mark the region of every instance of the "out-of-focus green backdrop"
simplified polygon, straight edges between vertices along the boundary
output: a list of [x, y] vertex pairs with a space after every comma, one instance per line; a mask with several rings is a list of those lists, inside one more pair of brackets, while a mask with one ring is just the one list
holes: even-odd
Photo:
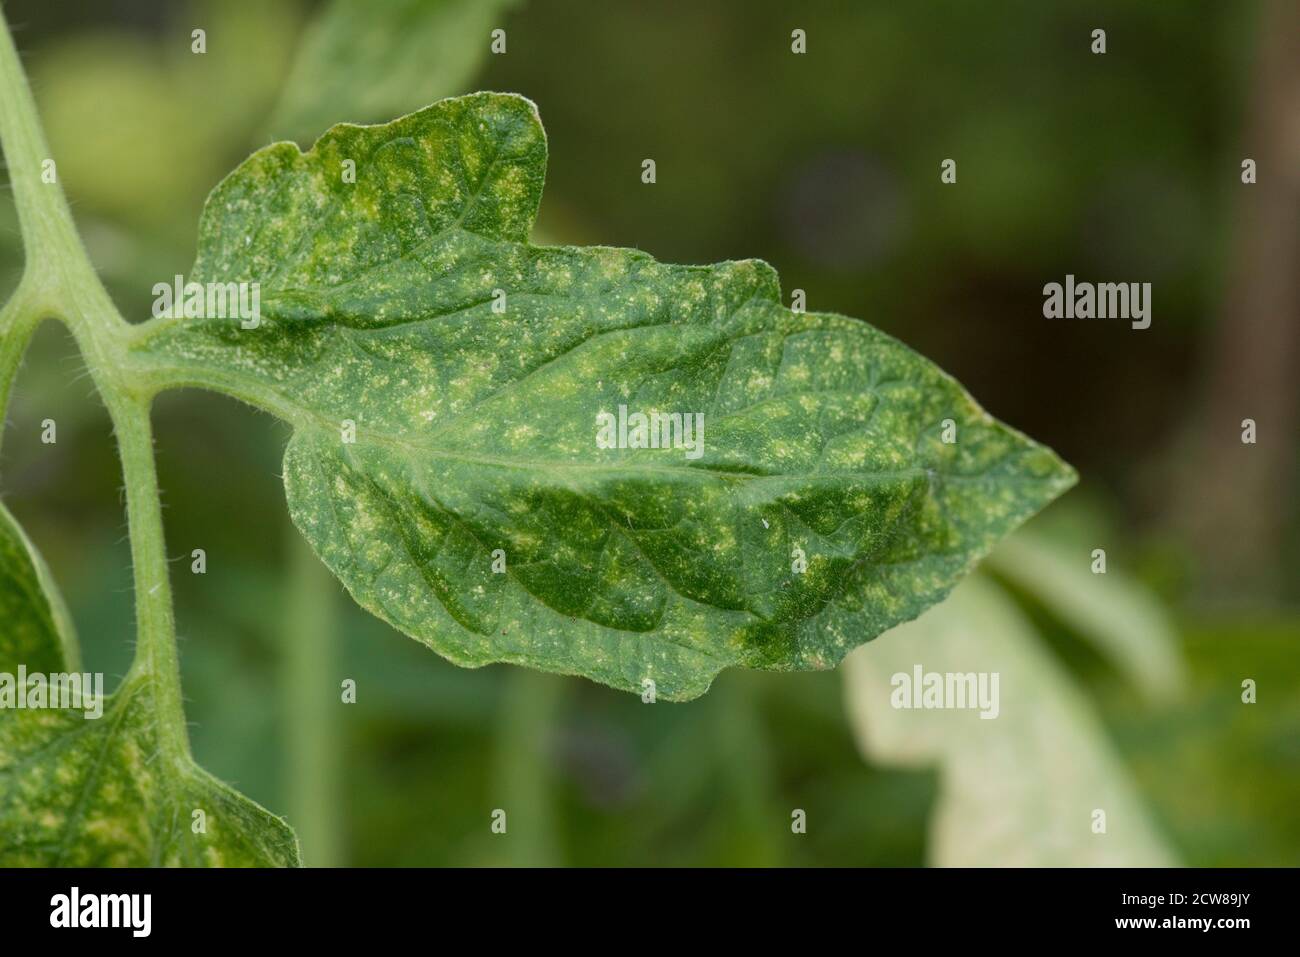
[[[670, 262], [764, 257], [816, 308], [861, 317], [907, 342], [956, 375], [991, 412], [1054, 447], [1081, 472], [1082, 483], [1038, 522], [1075, 573], [1054, 597], [997, 563], [979, 574], [1024, 612], [1037, 646], [1075, 687], [1174, 860], [1193, 865], [1300, 864], [1300, 530], [1296, 511], [1300, 162], [1294, 134], [1300, 91], [1300, 21], [1290, 3], [973, 3], [583, 2], [484, 3], [424, 38], [418, 19], [386, 28], [382, 2], [364, 42], [426, 49], [438, 95], [497, 88], [531, 96], [549, 133], [550, 168], [539, 228], [544, 241], [636, 246]], [[930, 823], [945, 776], [940, 765], [898, 767], [858, 749], [842, 670], [814, 674], [723, 673], [708, 696], [687, 705], [655, 704], [584, 682], [500, 667], [464, 672], [358, 610], [303, 546], [287, 519], [278, 472], [287, 427], [225, 398], [180, 392], [156, 405], [158, 455], [193, 746], [199, 762], [297, 826], [308, 864], [916, 864], [942, 861]], [[312, 22], [329, 13], [327, 3], [131, 0], [8, 0], [4, 5], [31, 77], [62, 181], [93, 259], [128, 318], [147, 318], [153, 284], [188, 271], [205, 192], [284, 121], [276, 105]], [[74, 614], [88, 666], [118, 678], [130, 662], [133, 622], [128, 551], [112, 433], [67, 334], [47, 323], [21, 372], [9, 416], [0, 491], [48, 559]], [[1079, 616], [1107, 608], [1112, 581], [1164, 624], [1111, 630], [1116, 642], [1165, 642], [1155, 667], [1181, 673], [1169, 694], [1143, 695], [1115, 658], [1080, 638]], [[1152, 326], [1044, 320], [1041, 287], [1070, 273], [1094, 281], [1152, 282]], [[23, 257], [9, 197], [0, 202], [0, 277], [12, 289]], [[435, 71], [464, 44], [484, 51], [445, 82]], [[333, 92], [345, 112], [349, 87], [382, 82], [355, 74]], [[508, 837], [490, 833], [492, 809], [509, 809]], [[1107, 576], [1091, 576], [1092, 549], [1107, 550]], [[1240, 419], [1257, 419], [1258, 443], [1242, 444]], [[486, 53], [494, 27], [506, 30], [506, 53]], [[957, 159], [957, 184], [940, 183], [940, 162]], [[357, 703], [339, 703], [342, 679], [357, 680]], [[1259, 182], [1241, 183], [1243, 158], [1257, 159]], [[39, 442], [45, 418], [58, 422], [57, 445]], [[190, 553], [206, 550], [207, 574], [191, 574]], [[790, 52], [794, 28], [807, 31], [807, 54]], [[1094, 28], [1107, 30], [1106, 54], [1090, 52]], [[807, 812], [807, 833], [791, 833], [792, 809]], [[657, 183], [641, 183], [643, 159], [657, 161]], [[191, 53], [193, 29], [206, 30], [207, 53]], [[1257, 682], [1258, 703], [1241, 702], [1243, 680]]]

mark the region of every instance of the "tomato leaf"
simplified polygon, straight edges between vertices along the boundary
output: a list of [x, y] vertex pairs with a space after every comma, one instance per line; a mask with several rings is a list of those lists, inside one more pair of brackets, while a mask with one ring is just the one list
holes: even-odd
[[[785, 309], [774, 270], [754, 260], [699, 267], [665, 265], [636, 250], [529, 246], [544, 176], [547, 143], [533, 105], [516, 95], [481, 94], [446, 100], [381, 127], [335, 126], [305, 154], [289, 143], [257, 152], [216, 188], [204, 209], [192, 282], [260, 284], [260, 323], [218, 317], [157, 320], [139, 332], [132, 356], [168, 385], [199, 385], [236, 395], [293, 423], [284, 474], [292, 519], [361, 605], [458, 664], [474, 666], [503, 661], [586, 678], [683, 700], [704, 693], [716, 672], [731, 665], [779, 670], [832, 668], [847, 651], [940, 601], [993, 543], [1071, 485], [1075, 474], [1050, 451], [989, 417], [951, 377], [895, 340], [853, 318]], [[683, 423], [703, 421], [697, 447], [679, 429], [677, 447], [625, 447], [623, 421], [637, 414], [681, 414]], [[615, 448], [597, 432], [617, 419]]]

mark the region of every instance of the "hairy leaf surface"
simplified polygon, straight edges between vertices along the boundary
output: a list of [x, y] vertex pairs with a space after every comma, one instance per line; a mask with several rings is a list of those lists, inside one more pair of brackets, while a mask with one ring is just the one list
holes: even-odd
[[[335, 126], [307, 153], [280, 143], [256, 153], [213, 191], [203, 215], [193, 281], [261, 283], [261, 324], [249, 330], [235, 317], [161, 320], [143, 327], [133, 355], [169, 381], [226, 391], [286, 418], [296, 428], [284, 464], [292, 518], [361, 605], [463, 666], [506, 661], [637, 690], [650, 678], [665, 698], [693, 698], [730, 664], [778, 670], [833, 667], [849, 650], [940, 600], [993, 543], [1073, 483], [1073, 472], [1048, 450], [989, 417], [949, 376], [896, 341], [854, 318], [787, 310], [773, 269], [755, 260], [700, 267], [665, 265], [635, 250], [529, 246], [545, 173], [546, 139], [532, 104], [514, 95], [481, 94], [445, 101], [381, 127]], [[597, 447], [598, 415], [638, 412], [704, 414], [702, 450]], [[355, 184], [340, 175], [348, 158], [355, 162]], [[505, 572], [493, 572], [493, 552], [506, 556]]]

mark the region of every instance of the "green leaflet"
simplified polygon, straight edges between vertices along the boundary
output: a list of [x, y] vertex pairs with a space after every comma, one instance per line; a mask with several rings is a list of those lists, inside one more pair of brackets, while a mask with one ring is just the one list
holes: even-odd
[[[82, 709], [18, 709], [7, 703], [0, 713], [0, 866], [284, 865], [298, 863], [297, 839], [285, 823], [206, 774], [185, 756], [169, 767], [160, 749], [149, 676], [133, 672], [104, 704], [102, 717], [87, 719]], [[0, 673], [12, 681], [19, 671], [46, 676], [78, 669], [76, 643], [61, 599], [41, 559], [7, 511], [0, 505]], [[194, 810], [204, 811], [206, 833], [193, 833]]]
[[306, 141], [337, 121], [368, 122], [404, 113], [440, 96], [463, 91], [489, 54], [492, 30], [504, 26], [505, 14], [517, 0], [330, 0], [306, 32], [280, 100], [268, 125], [273, 136]]
[[[245, 330], [237, 318], [163, 319], [142, 328], [132, 355], [160, 381], [225, 391], [282, 416], [296, 427], [284, 463], [292, 518], [361, 605], [461, 665], [511, 662], [640, 691], [648, 678], [666, 699], [692, 699], [727, 665], [783, 670], [833, 667], [847, 651], [938, 602], [995, 541], [1073, 484], [1075, 474], [1050, 451], [991, 419], [949, 376], [896, 341], [855, 319], [784, 309], [773, 269], [754, 260], [699, 267], [664, 265], [635, 250], [528, 246], [544, 178], [546, 139], [532, 104], [516, 95], [481, 94], [448, 100], [380, 127], [335, 126], [306, 154], [286, 143], [257, 152], [216, 188], [202, 216], [194, 282], [260, 282], [261, 325]], [[689, 459], [681, 448], [598, 448], [597, 415], [631, 412], [704, 414], [703, 452]], [[491, 569], [498, 548], [507, 558], [503, 575]], [[956, 426], [956, 443], [942, 441], [947, 418]]]
[[[0, 720], [0, 866], [296, 866], [299, 861], [297, 839], [285, 822], [215, 779], [186, 759], [169, 766], [157, 742], [157, 711], [148, 677], [129, 676], [110, 698], [100, 719], [86, 719], [79, 710], [18, 710]], [[203, 811], [204, 833], [194, 833], [195, 811]]]

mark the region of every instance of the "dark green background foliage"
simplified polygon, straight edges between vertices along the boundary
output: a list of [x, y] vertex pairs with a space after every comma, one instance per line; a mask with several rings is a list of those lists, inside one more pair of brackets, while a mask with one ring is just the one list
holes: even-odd
[[[1233, 510], [1231, 483], [1198, 486], [1200, 441], [1227, 457], [1243, 455], [1235, 430], [1210, 433], [1200, 409], [1215, 401], [1215, 358], [1243, 233], [1239, 160], [1257, 150], [1249, 118], [1268, 7], [1257, 4], [829, 3], [577, 3], [535, 0], [498, 15], [510, 45], [460, 88], [516, 91], [539, 103], [551, 153], [538, 226], [546, 242], [636, 247], [667, 263], [762, 258], [780, 270], [783, 291], [807, 289], [810, 309], [862, 317], [952, 372], [990, 412], [1054, 448], [1085, 477], [1059, 511], [1080, 561], [1105, 546], [1113, 570], [1138, 578], [1178, 622], [1189, 675], [1182, 697], [1152, 704], [1024, 592], [1012, 592], [1098, 711], [1158, 828], [1182, 861], [1195, 864], [1300, 864], [1300, 666], [1295, 585], [1295, 489], [1258, 503], [1277, 535], [1207, 538], [1200, 528]], [[506, 667], [461, 671], [355, 607], [308, 553], [289, 522], [280, 476], [289, 427], [227, 399], [191, 391], [165, 395], [156, 406], [157, 441], [191, 731], [197, 763], [294, 824], [308, 863], [907, 864], [923, 862], [938, 776], [864, 763], [847, 722], [840, 674], [723, 673], [699, 701], [656, 705], [590, 683]], [[313, 4], [28, 3], [7, 3], [66, 188], [91, 253], [128, 319], [147, 316], [151, 285], [191, 268], [199, 209], [209, 188], [278, 130], [272, 111]], [[3, 456], [4, 496], [61, 583], [90, 668], [121, 676], [133, 642], [130, 579], [112, 437], [62, 330], [45, 326], [17, 382]], [[1041, 288], [1065, 276], [1154, 283], [1153, 328], [1043, 321]], [[5, 201], [3, 274], [16, 281], [22, 251]], [[1295, 435], [1275, 430], [1260, 439], [1289, 470], [1296, 464]], [[1226, 602], [1214, 584], [1241, 563], [1254, 568]], [[510, 809], [510, 838], [492, 837], [486, 824], [493, 807]], [[189, 30], [208, 29], [209, 54], [189, 54]], [[1110, 52], [1091, 56], [1087, 33], [1105, 26]], [[958, 186], [939, 183], [940, 160], [958, 158]], [[788, 52], [793, 27], [808, 30], [809, 54]], [[1242, 679], [1259, 681], [1259, 705], [1240, 704]], [[337, 704], [341, 679], [357, 680], [357, 704]], [[40, 421], [59, 421], [58, 445], [39, 443]], [[1261, 162], [1260, 195], [1286, 200]], [[808, 834], [790, 834], [791, 808], [808, 811]], [[208, 574], [190, 574], [191, 549], [207, 550]], [[642, 159], [656, 159], [658, 183], [640, 183]]]

